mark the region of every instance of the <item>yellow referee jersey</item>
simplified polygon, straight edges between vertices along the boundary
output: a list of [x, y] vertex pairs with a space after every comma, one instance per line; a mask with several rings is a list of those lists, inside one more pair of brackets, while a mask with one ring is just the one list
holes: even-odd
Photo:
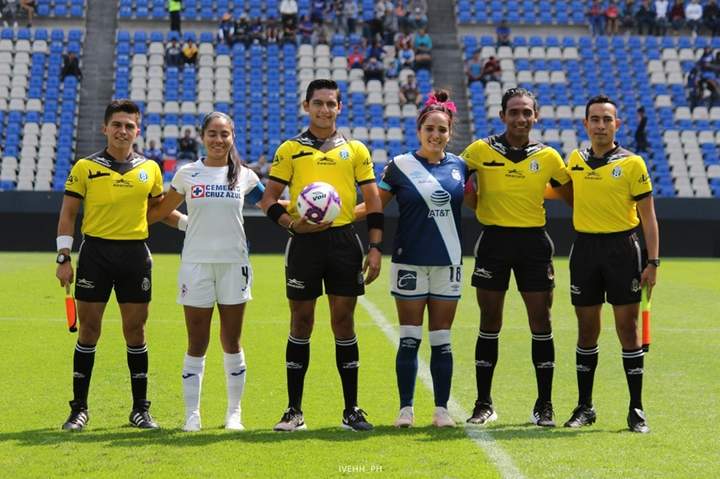
[[95, 237], [114, 240], [142, 240], [148, 237], [147, 209], [148, 197], [159, 196], [163, 190], [162, 174], [157, 163], [135, 154], [126, 162], [117, 162], [104, 150], [77, 161], [71, 170], [65, 184], [65, 194], [83, 199], [83, 210], [82, 233]]
[[493, 225], [507, 227], [543, 227], [546, 222], [544, 203], [544, 193], [547, 182], [559, 187], [569, 181], [564, 162], [559, 154], [552, 148], [540, 143], [531, 143], [521, 149], [512, 148], [507, 142], [503, 134], [475, 141], [461, 155], [466, 161], [470, 170], [476, 170], [478, 182], [478, 199], [476, 209], [476, 216], [479, 222], [485, 225]]
[[574, 193], [573, 222], [576, 231], [586, 233], [609, 233], [625, 231], [635, 228], [640, 222], [636, 208], [637, 201], [651, 194], [652, 186], [644, 160], [638, 155], [618, 146], [600, 158], [594, 157], [591, 149], [575, 150], [569, 155], [567, 169], [572, 180]]
[[325, 140], [318, 139], [307, 130], [300, 135], [281, 144], [276, 153], [269, 174], [270, 178], [281, 183], [288, 185], [290, 197], [289, 213], [294, 218], [299, 218], [296, 206], [297, 197], [305, 186], [316, 181], [322, 181], [333, 185], [338, 192], [341, 202], [341, 212], [333, 223], [333, 228], [354, 222], [354, 210], [357, 200], [357, 186], [375, 181], [371, 156], [365, 145], [355, 140], [349, 140], [339, 133], [335, 133]]

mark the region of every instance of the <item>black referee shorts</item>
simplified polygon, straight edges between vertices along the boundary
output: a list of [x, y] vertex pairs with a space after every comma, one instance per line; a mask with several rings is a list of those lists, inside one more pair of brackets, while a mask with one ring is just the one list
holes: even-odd
[[613, 305], [621, 305], [637, 303], [641, 300], [640, 280], [641, 276], [642, 254], [638, 235], [633, 230], [615, 233], [603, 234], [579, 233], [570, 251], [571, 302], [575, 306], [591, 306], [604, 303], [607, 296], [607, 302]]
[[475, 248], [475, 265], [471, 282], [473, 287], [494, 291], [504, 291], [508, 290], [511, 270], [514, 272], [516, 282], [519, 292], [534, 292], [549, 291], [554, 288], [554, 271], [552, 261], [554, 253], [554, 244], [544, 228], [540, 227], [524, 228], [490, 226], [484, 228], [477, 241]]
[[80, 248], [75, 285], [75, 298], [81, 301], [92, 302], [108, 302], [113, 287], [118, 303], [148, 303], [151, 299], [151, 278], [152, 258], [148, 248], [143, 240], [108, 240], [85, 236]]
[[341, 296], [359, 296], [364, 294], [364, 282], [362, 272], [362, 264], [364, 253], [362, 245], [352, 225], [338, 226], [321, 232], [309, 234], [296, 234], [288, 240], [285, 257], [286, 289], [287, 297], [292, 300], [311, 300], [323, 295], [323, 281], [326, 294]]

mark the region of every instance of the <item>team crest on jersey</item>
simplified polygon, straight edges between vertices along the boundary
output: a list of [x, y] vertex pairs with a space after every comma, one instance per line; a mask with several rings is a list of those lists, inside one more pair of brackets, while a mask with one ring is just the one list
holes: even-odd
[[191, 188], [191, 198], [200, 198], [205, 197], [205, 192], [206, 190], [205, 185], [193, 185]]
[[142, 169], [139, 173], [138, 177], [140, 182], [143, 183], [147, 182], [148, 178], [149, 178], [147, 172], [143, 170]]
[[612, 176], [615, 178], [619, 178], [622, 174], [622, 170], [620, 166], [617, 166], [613, 168], [612, 172]]
[[641, 290], [640, 282], [635, 278], [632, 281], [631, 286], [631, 290], [634, 294], [635, 293]]
[[147, 291], [149, 290], [151, 285], [150, 280], [149, 278], [145, 277], [144, 277], [141, 283], [141, 288], [143, 291]]
[[538, 172], [540, 168], [539, 163], [535, 160], [533, 159], [530, 163], [529, 167], [530, 171], [534, 173]]
[[407, 270], [398, 270], [397, 279], [397, 288], [400, 290], [415, 290], [417, 286], [417, 274], [415, 271]]
[[460, 172], [457, 168], [453, 168], [451, 172], [451, 177], [457, 181], [462, 181], [462, 176]]
[[344, 149], [340, 151], [339, 155], [342, 160], [346, 160], [349, 159], [349, 152], [346, 150]]

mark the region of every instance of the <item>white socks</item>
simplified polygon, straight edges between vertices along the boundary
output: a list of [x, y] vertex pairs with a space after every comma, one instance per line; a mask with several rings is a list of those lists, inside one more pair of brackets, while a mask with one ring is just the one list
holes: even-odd
[[182, 376], [184, 400], [185, 404], [186, 420], [193, 415], [199, 415], [200, 400], [202, 381], [205, 365], [205, 356], [201, 357], [194, 357], [186, 354], [184, 359]]
[[235, 415], [239, 415], [241, 411], [241, 400], [243, 393], [246, 377], [246, 365], [243, 349], [240, 352], [235, 354], [224, 353], [224, 366], [226, 375], [227, 389], [227, 398], [228, 402], [226, 418]]

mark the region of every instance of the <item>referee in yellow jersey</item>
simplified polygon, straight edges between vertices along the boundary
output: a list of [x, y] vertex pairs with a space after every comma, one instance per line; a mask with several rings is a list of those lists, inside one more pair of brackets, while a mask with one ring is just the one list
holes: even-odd
[[[130, 373], [133, 402], [130, 423], [137, 428], [154, 429], [159, 428], [148, 411], [150, 404], [146, 397], [147, 385], [148, 355], [144, 332], [151, 292], [151, 274], [152, 258], [144, 240], [148, 237], [147, 207], [161, 199], [163, 183], [162, 175], [157, 163], [133, 152], [132, 145], [139, 132], [140, 114], [137, 105], [128, 100], [114, 100], [105, 110], [103, 133], [107, 139], [106, 149], [76, 161], [68, 176], [58, 226], [56, 275], [62, 286], [72, 284], [74, 277], [71, 255], [75, 223], [81, 204], [84, 210], [82, 225], [83, 240], [79, 248], [75, 286], [79, 321], [79, 334], [73, 361], [73, 399], [70, 403], [71, 413], [62, 428], [66, 430], [82, 430], [88, 421], [88, 393], [97, 343], [100, 337], [102, 317], [113, 288], [120, 308], [124, 336], [127, 344], [127, 361]], [[178, 222], [175, 215], [172, 224]]]
[[476, 210], [476, 218], [484, 227], [475, 246], [476, 259], [472, 279], [481, 313], [480, 328], [475, 351], [477, 398], [469, 424], [481, 425], [497, 419], [491, 396], [491, 387], [494, 369], [498, 359], [498, 342], [503, 320], [503, 305], [512, 270], [526, 308], [532, 337], [532, 360], [535, 370], [538, 394], [530, 418], [537, 426], [555, 427], [551, 396], [555, 357], [550, 315], [554, 284], [553, 256], [555, 247], [545, 229], [544, 193], [548, 183], [564, 195], [569, 180], [562, 157], [552, 147], [530, 140], [531, 129], [538, 119], [538, 103], [533, 93], [523, 88], [513, 88], [505, 92], [502, 99], [500, 117], [507, 128], [504, 133], [475, 141], [462, 154], [470, 170], [476, 170], [478, 188]]
[[[591, 141], [590, 149], [572, 151], [569, 157], [567, 169], [572, 181], [574, 202], [573, 223], [578, 236], [570, 252], [571, 298], [577, 314], [579, 331], [576, 353], [576, 365], [579, 395], [578, 404], [565, 426], [577, 428], [595, 423], [596, 415], [592, 401], [593, 378], [598, 361], [598, 340], [601, 328], [601, 308], [605, 300], [613, 306], [616, 330], [622, 347], [623, 364], [630, 394], [630, 402], [627, 421], [630, 431], [642, 433], [649, 432], [642, 406], [643, 352], [638, 326], [639, 305], [642, 287], [647, 286], [651, 290], [655, 284], [659, 258], [659, 235], [652, 194], [652, 186], [644, 160], [638, 155], [623, 148], [614, 139], [620, 123], [615, 102], [606, 96], [596, 96], [589, 100], [586, 107], [584, 124]], [[643, 262], [637, 228], [641, 222], [648, 258]]]

